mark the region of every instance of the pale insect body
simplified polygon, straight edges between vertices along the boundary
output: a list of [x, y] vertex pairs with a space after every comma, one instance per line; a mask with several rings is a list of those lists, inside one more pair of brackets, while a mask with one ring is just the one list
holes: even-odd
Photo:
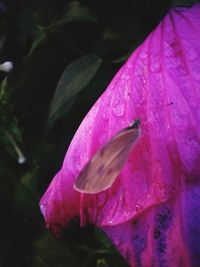
[[102, 148], [96, 152], [92, 158], [85, 166], [76, 180], [74, 185], [74, 189], [80, 192], [85, 193], [98, 193], [107, 189], [111, 187], [121, 170], [125, 163], [128, 157], [130, 150], [132, 146], [137, 140], [140, 134], [140, 127], [139, 129], [140, 121], [136, 119], [131, 126], [123, 129], [119, 132], [106, 144]]

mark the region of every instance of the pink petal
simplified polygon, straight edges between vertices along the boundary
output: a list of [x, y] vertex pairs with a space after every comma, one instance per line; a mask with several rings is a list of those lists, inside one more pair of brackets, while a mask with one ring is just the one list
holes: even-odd
[[[200, 220], [199, 191], [197, 184], [200, 180], [200, 56], [200, 5], [197, 4], [191, 8], [178, 8], [171, 10], [159, 25], [133, 54], [113, 79], [105, 92], [94, 105], [81, 124], [71, 143], [65, 158], [62, 168], [55, 178], [40, 202], [47, 224], [54, 232], [59, 233], [61, 227], [67, 224], [72, 218], [80, 213], [82, 225], [88, 220], [104, 229], [124, 256], [129, 261], [131, 266], [152, 266], [152, 262], [157, 266], [200, 266], [193, 263], [200, 254], [200, 231], [196, 221]], [[141, 119], [142, 135], [137, 145], [132, 151], [128, 160], [113, 186], [109, 189], [96, 195], [80, 194], [74, 191], [72, 187], [75, 180], [86, 163], [100, 147], [122, 128], [127, 126], [136, 118]], [[159, 214], [165, 214], [166, 210], [171, 214], [169, 223], [160, 235], [164, 240], [166, 247], [161, 257], [158, 251], [158, 244], [160, 239], [153, 238], [154, 229], [159, 225]], [[138, 251], [137, 242], [141, 243], [135, 236], [138, 230], [145, 242]], [[139, 229], [134, 223], [137, 217], [140, 221]], [[194, 226], [196, 230], [197, 237], [194, 233]], [[140, 260], [141, 265], [136, 262]]]
[[63, 226], [67, 225], [74, 217], [79, 216], [80, 206], [80, 195], [72, 189], [72, 185], [73, 181], [69, 173], [65, 174], [64, 168], [58, 172], [51, 183], [46, 192], [43, 196], [40, 201], [40, 208], [42, 213], [45, 218], [46, 222], [46, 226], [53, 231], [55, 235], [59, 235], [61, 231]]
[[167, 202], [148, 209], [141, 215], [134, 219], [115, 226], [109, 226], [103, 227], [103, 229], [132, 267], [146, 267], [157, 266], [162, 267], [166, 266], [173, 267], [196, 267], [200, 266], [200, 245], [200, 229], [199, 225], [200, 217], [200, 209], [199, 205], [200, 195], [200, 182], [196, 187], [188, 186], [180, 195], [169, 200]]

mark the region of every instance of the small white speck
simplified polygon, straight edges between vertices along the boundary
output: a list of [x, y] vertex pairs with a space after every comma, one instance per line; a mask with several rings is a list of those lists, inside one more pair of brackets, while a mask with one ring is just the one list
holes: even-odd
[[11, 61], [7, 61], [1, 64], [0, 65], [0, 71], [5, 71], [3, 72], [10, 73], [13, 69], [13, 63]]

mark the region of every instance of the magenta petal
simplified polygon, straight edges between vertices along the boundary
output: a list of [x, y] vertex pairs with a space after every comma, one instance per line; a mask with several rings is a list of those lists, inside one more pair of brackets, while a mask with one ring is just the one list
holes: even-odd
[[[151, 256], [153, 261], [159, 266], [200, 266], [193, 264], [192, 260], [200, 254], [200, 245], [195, 246], [200, 239], [199, 227], [195, 220], [200, 218], [198, 191], [194, 200], [192, 193], [200, 180], [200, 44], [199, 40], [200, 32], [200, 5], [197, 4], [191, 8], [178, 8], [172, 9], [158, 26], [148, 37], [145, 41], [133, 54], [113, 79], [105, 92], [94, 105], [81, 124], [70, 145], [61, 170], [56, 176], [40, 202], [42, 211], [48, 226], [58, 234], [61, 226], [67, 225], [72, 218], [80, 213], [82, 225], [87, 220], [103, 228], [132, 266], [140, 266], [138, 260], [146, 267], [151, 266], [148, 262]], [[107, 190], [96, 195], [80, 194], [73, 190], [73, 183], [86, 163], [100, 147], [122, 128], [127, 126], [136, 118], [141, 119], [142, 135], [137, 145], [132, 151], [128, 160], [113, 186]], [[164, 240], [166, 245], [165, 258], [168, 265], [159, 264], [158, 240], [153, 239], [154, 229], [158, 223], [157, 215], [165, 213], [168, 209], [171, 217], [169, 224], [163, 231]], [[145, 244], [141, 244], [140, 252], [134, 242], [139, 242], [135, 236], [137, 231], [142, 232]], [[137, 217], [141, 219], [141, 231], [134, 223]], [[194, 224], [197, 229], [197, 238], [194, 234]], [[190, 205], [193, 214], [189, 216]], [[188, 195], [189, 202], [185, 201]], [[183, 259], [181, 264], [180, 257]]]
[[200, 229], [199, 225], [200, 219], [200, 184], [196, 184], [195, 186], [188, 185], [179, 197], [173, 198], [165, 203], [149, 208], [140, 216], [134, 219], [115, 226], [107, 226], [102, 228], [104, 230], [124, 257], [125, 257], [132, 267], [140, 266], [141, 267], [162, 266], [177, 267], [196, 267], [200, 266]]
[[50, 228], [55, 235], [59, 235], [63, 227], [69, 223], [74, 217], [79, 216], [80, 206], [79, 201], [80, 195], [72, 189], [72, 184], [73, 182], [70, 176], [65, 175], [64, 170], [58, 172], [54, 179], [51, 183], [46, 192], [43, 196], [40, 201], [40, 208], [42, 213], [45, 218], [47, 227]]

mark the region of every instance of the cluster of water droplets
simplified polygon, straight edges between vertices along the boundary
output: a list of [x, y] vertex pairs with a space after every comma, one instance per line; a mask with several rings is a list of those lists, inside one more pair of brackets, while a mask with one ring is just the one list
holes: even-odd
[[74, 149], [73, 154], [73, 169], [75, 173], [77, 172], [78, 174], [81, 170], [81, 166], [82, 168], [81, 163], [81, 161], [80, 150], [78, 146], [76, 146], [78, 147]]

